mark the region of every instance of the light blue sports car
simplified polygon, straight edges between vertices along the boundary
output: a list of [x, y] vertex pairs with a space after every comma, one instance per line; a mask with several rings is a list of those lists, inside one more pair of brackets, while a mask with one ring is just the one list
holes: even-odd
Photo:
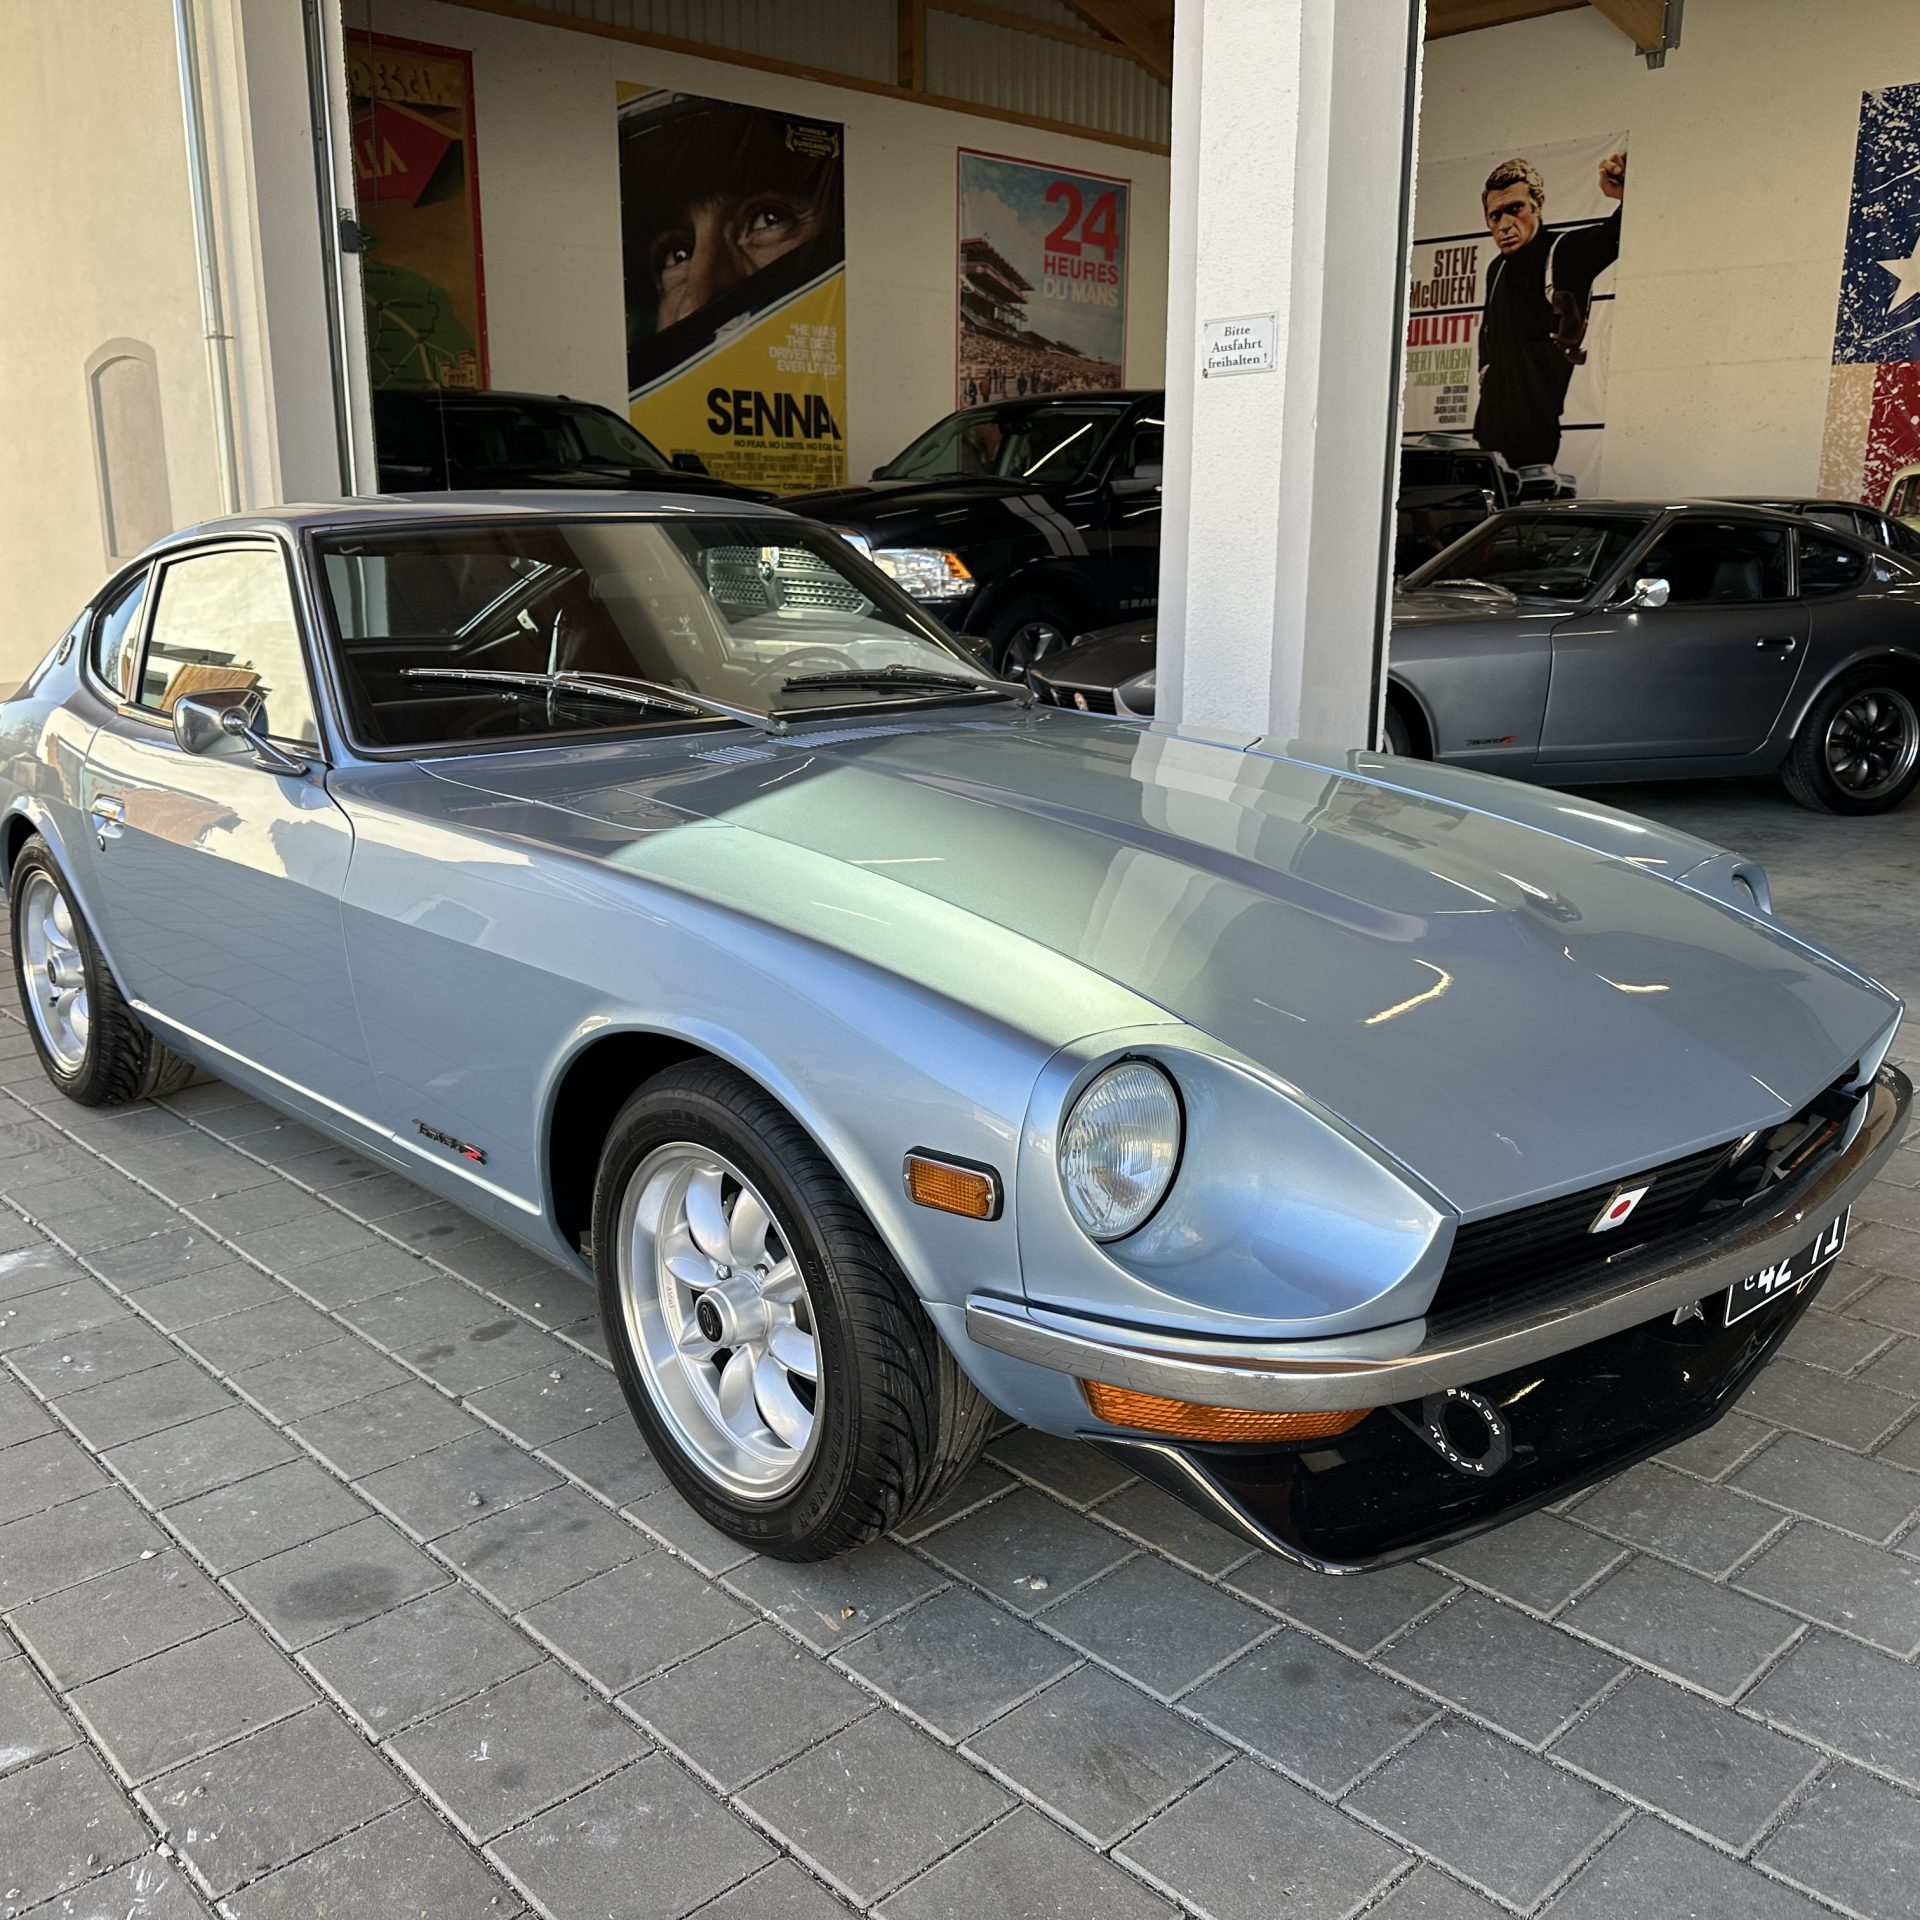
[[1407, 1555], [1561, 1496], [1718, 1418], [1805, 1310], [1845, 1239], [1849, 1207], [1903, 1129], [1911, 1088], [1885, 1060], [1901, 1008], [1892, 995], [1774, 919], [1760, 870], [1705, 844], [1584, 802], [1447, 768], [1049, 711], [991, 677], [834, 532], [769, 508], [613, 495], [360, 502], [263, 513], [182, 532], [114, 576], [0, 714], [0, 818], [19, 990], [46, 1072], [82, 1104], [155, 1096], [205, 1068], [476, 1213], [595, 1283], [621, 1385], [664, 1470], [711, 1523], [762, 1552], [814, 1558], [868, 1539], [943, 1496], [970, 1462], [994, 1412], [1098, 1444], [1257, 1544], [1340, 1571]]

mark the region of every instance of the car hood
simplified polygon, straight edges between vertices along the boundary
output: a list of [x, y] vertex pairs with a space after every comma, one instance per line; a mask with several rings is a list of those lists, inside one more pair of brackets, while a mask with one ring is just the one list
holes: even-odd
[[[1738, 1136], [1794, 1113], [1885, 1034], [1899, 1006], [1888, 992], [1782, 928], [1671, 883], [1699, 854], [1691, 842], [1627, 859], [1500, 816], [1506, 783], [1468, 776], [1459, 798], [1396, 784], [1394, 760], [1239, 753], [1173, 732], [1038, 710], [946, 711], [800, 726], [781, 738], [680, 740], [436, 762], [440, 777], [620, 824], [640, 805], [753, 833], [770, 851], [752, 911], [778, 918], [783, 844], [840, 862], [865, 889], [854, 919], [897, 918], [917, 895], [950, 904], [1042, 944], [1228, 1045], [1326, 1107], [1470, 1216], [1581, 1188]], [[979, 980], [980, 1005], [994, 1004], [995, 980]]]
[[1147, 619], [1103, 629], [1076, 639], [1070, 646], [1046, 656], [1040, 672], [1046, 680], [1072, 687], [1115, 687], [1156, 665], [1156, 622]]
[[783, 506], [816, 520], [855, 527], [887, 539], [913, 521], [1034, 493], [1032, 483], [982, 477], [972, 478], [878, 480], [866, 484], [789, 496], [780, 501]]

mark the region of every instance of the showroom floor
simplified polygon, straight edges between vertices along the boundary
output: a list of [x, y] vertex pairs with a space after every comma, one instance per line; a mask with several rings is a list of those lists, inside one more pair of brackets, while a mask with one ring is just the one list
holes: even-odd
[[[1738, 1413], [1667, 1459], [1427, 1565], [1329, 1582], [1255, 1555], [1087, 1451], [1015, 1431], [914, 1537], [814, 1568], [742, 1557], [663, 1490], [599, 1358], [585, 1290], [459, 1215], [218, 1084], [108, 1117], [50, 1097], [17, 1020], [0, 1027], [0, 1492], [0, 1915], [183, 1920], [219, 1897], [233, 1916], [677, 1916], [801, 1920], [875, 1906], [891, 1920], [1118, 1919], [1177, 1911], [1260, 1920], [1460, 1920], [1505, 1910], [1584, 1920], [1920, 1914], [1920, 1161], [1915, 1142], [1856, 1212], [1854, 1253]], [[1781, 911], [1920, 1000], [1920, 803], [1892, 821], [1824, 821], [1759, 787], [1604, 794], [1766, 859]]]

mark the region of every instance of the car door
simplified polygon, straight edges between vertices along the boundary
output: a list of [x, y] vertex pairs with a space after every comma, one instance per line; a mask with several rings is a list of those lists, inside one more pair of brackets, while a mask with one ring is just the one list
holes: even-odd
[[[82, 780], [99, 907], [114, 969], [127, 995], [142, 1009], [327, 1107], [365, 1117], [373, 1108], [367, 1052], [348, 981], [340, 902], [352, 846], [351, 826], [328, 791], [288, 554], [276, 541], [219, 541], [163, 560], [157, 568], [138, 648], [117, 656], [119, 704], [91, 742]], [[173, 704], [187, 693], [250, 688], [265, 699], [262, 731], [308, 764], [299, 775], [267, 772], [238, 739], [192, 755], [175, 740]]]
[[1156, 404], [1142, 410], [1121, 433], [1106, 475], [1099, 512], [1099, 548], [1108, 563], [1110, 601], [1105, 617], [1116, 618], [1154, 610], [1158, 605], [1162, 511], [1162, 482], [1165, 430], [1161, 407]]
[[[1808, 609], [1793, 593], [1790, 525], [1785, 521], [1687, 514], [1673, 517], [1628, 572], [1629, 578], [1610, 604], [1569, 620], [1556, 631], [1540, 757], [1542, 764], [1699, 758], [1753, 753], [1767, 742], [1807, 655]], [[1668, 598], [1661, 606], [1634, 604], [1633, 581], [1665, 580]]]

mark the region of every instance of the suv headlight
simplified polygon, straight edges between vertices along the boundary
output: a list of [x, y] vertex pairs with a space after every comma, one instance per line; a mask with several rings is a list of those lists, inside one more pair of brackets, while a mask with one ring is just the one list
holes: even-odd
[[1059, 1139], [1058, 1168], [1068, 1205], [1080, 1227], [1095, 1241], [1116, 1241], [1143, 1226], [1166, 1196], [1178, 1167], [1183, 1129], [1180, 1100], [1168, 1075], [1142, 1059], [1126, 1059], [1103, 1071], [1088, 1084], [1066, 1115]]
[[925, 600], [953, 599], [971, 592], [975, 584], [971, 573], [955, 552], [941, 549], [903, 547], [871, 549], [871, 559], [912, 597]]

